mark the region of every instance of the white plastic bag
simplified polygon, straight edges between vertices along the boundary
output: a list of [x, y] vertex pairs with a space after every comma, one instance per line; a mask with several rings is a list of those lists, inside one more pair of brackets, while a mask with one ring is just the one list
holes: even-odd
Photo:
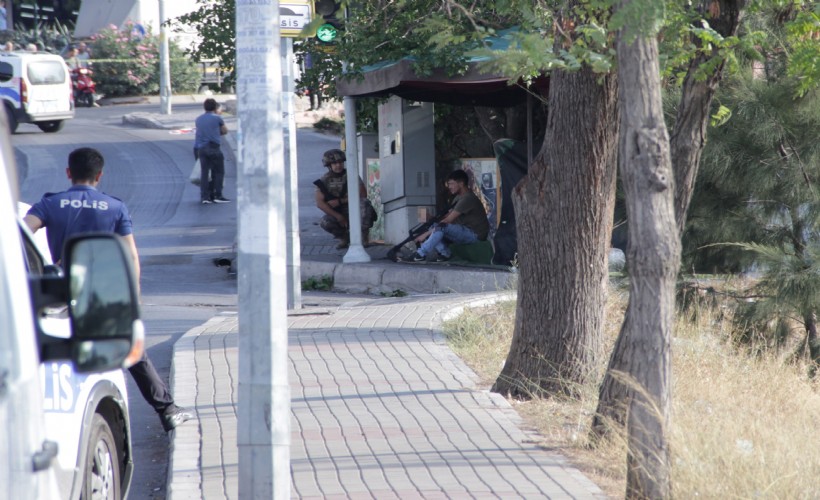
[[198, 186], [201, 182], [201, 165], [199, 159], [197, 159], [194, 164], [193, 168], [189, 177], [189, 181], [193, 184]]

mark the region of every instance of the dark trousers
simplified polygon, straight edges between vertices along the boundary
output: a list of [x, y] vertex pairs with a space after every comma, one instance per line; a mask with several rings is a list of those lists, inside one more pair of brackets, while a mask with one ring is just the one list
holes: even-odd
[[224, 156], [219, 145], [209, 145], [198, 149], [195, 153], [198, 157], [200, 161], [201, 171], [201, 180], [200, 184], [201, 194], [201, 200], [212, 200], [223, 196], [223, 189], [225, 169], [224, 164]]
[[159, 415], [163, 415], [165, 412], [174, 410], [176, 407], [172, 396], [167, 386], [157, 372], [152, 363], [144, 352], [142, 359], [130, 367], [129, 371], [134, 379], [143, 397], [146, 401]]

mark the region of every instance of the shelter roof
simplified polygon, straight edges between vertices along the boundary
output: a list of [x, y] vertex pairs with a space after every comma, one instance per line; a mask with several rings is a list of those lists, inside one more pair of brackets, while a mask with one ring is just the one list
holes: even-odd
[[[449, 75], [441, 68], [436, 69], [429, 75], [418, 75], [414, 69], [416, 59], [408, 56], [397, 61], [385, 61], [363, 68], [362, 78], [348, 77], [337, 78], [336, 87], [337, 95], [356, 97], [386, 97], [390, 95], [396, 95], [408, 100], [464, 105], [501, 107], [512, 106], [525, 102], [527, 93], [522, 85], [509, 83], [509, 78], [501, 74], [483, 72], [479, 66], [489, 58], [483, 57], [473, 57], [468, 59], [468, 70], [462, 75]], [[512, 40], [509, 34], [512, 30], [507, 30], [496, 36], [486, 38], [491, 49], [502, 50], [507, 48]], [[540, 86], [546, 85], [546, 78], [542, 78]]]

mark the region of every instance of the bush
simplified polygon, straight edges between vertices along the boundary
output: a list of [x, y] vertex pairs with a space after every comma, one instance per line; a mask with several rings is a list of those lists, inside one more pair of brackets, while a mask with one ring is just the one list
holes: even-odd
[[[127, 23], [121, 30], [112, 25], [92, 37], [91, 47], [93, 60], [94, 77], [99, 93], [111, 97], [157, 94], [159, 90], [159, 38], [150, 32], [144, 33]], [[184, 56], [183, 51], [173, 42], [169, 42], [169, 49], [172, 90], [176, 93], [185, 93], [195, 91], [199, 86], [200, 74], [196, 64]]]

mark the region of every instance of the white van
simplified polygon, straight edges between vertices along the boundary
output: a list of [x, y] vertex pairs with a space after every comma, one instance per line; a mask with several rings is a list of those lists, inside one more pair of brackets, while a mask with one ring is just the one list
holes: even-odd
[[16, 131], [19, 123], [33, 123], [43, 131], [52, 133], [61, 130], [64, 120], [74, 118], [73, 85], [68, 67], [62, 57], [49, 53], [0, 52], [0, 94], [6, 111], [8, 126], [11, 133]]
[[[140, 319], [135, 279], [128, 251], [118, 237], [106, 234], [90, 234], [73, 238], [66, 242], [64, 263], [65, 274], [47, 265], [16, 215], [16, 169], [4, 117], [0, 112], [0, 499], [124, 498], [131, 469], [127, 448], [127, 415], [117, 411], [116, 406], [124, 407], [124, 389], [119, 390], [120, 381], [107, 381], [103, 373], [124, 368], [141, 358], [144, 345], [144, 329]], [[49, 335], [48, 319], [69, 323], [67, 338]], [[58, 420], [47, 414], [55, 408], [69, 412]], [[61, 318], [62, 310], [67, 314], [67, 320]]]

